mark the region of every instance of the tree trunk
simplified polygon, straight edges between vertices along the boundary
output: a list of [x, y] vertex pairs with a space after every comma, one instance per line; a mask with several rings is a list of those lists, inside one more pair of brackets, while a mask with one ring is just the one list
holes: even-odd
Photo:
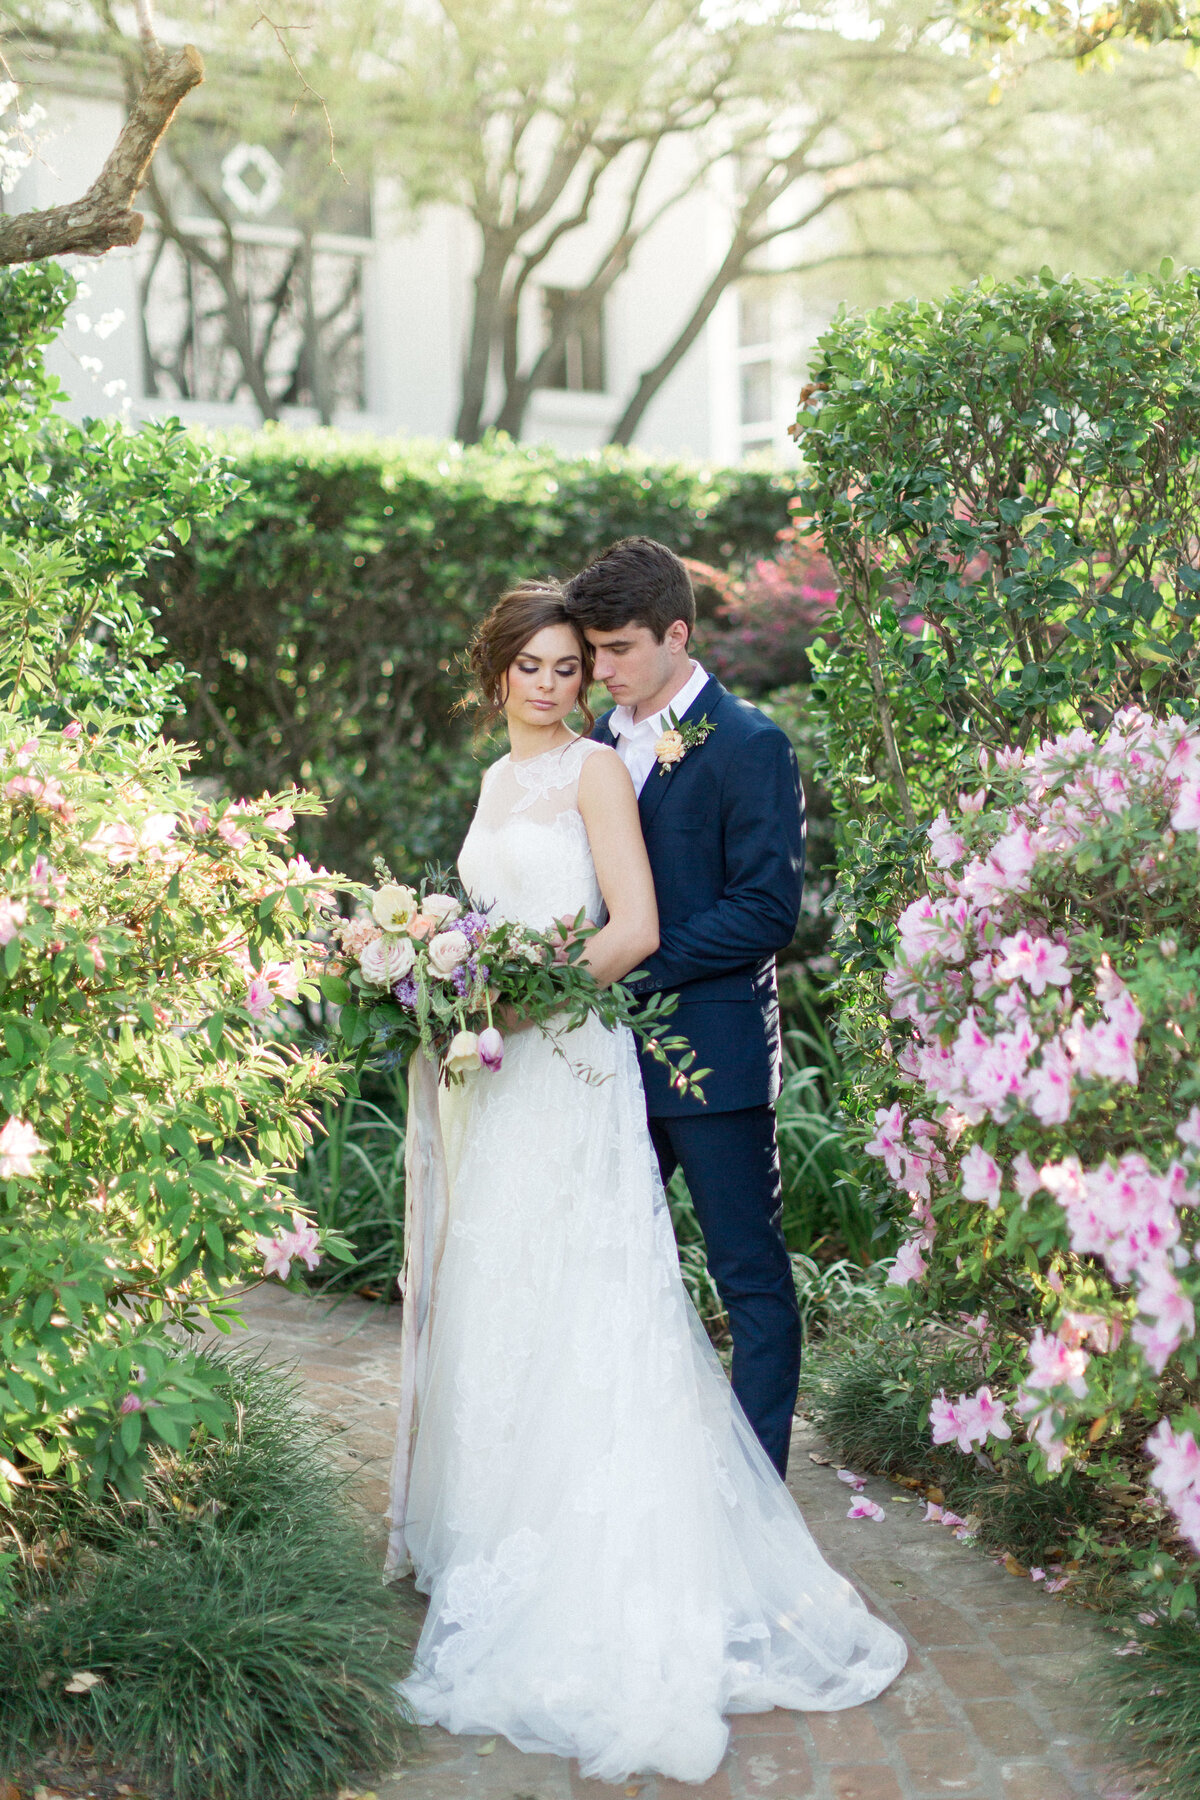
[[741, 273], [755, 241], [748, 234], [738, 233], [734, 238], [719, 269], [710, 282], [688, 319], [662, 357], [642, 374], [632, 395], [611, 433], [608, 442], [626, 447], [631, 441], [651, 402], [698, 338], [725, 290]]
[[478, 442], [483, 432], [483, 413], [487, 395], [487, 386], [496, 331], [496, 316], [505, 270], [511, 250], [510, 243], [485, 231], [480, 265], [474, 283], [474, 301], [471, 334], [463, 379], [460, 408], [454, 436], [466, 445]]
[[99, 176], [81, 199], [65, 206], [28, 212], [0, 220], [0, 266], [67, 254], [102, 255], [111, 248], [136, 244], [144, 224], [144, 216], [132, 209], [132, 201], [144, 184], [151, 160], [183, 97], [204, 79], [204, 64], [196, 48], [186, 44], [176, 55], [154, 58], [116, 142]]

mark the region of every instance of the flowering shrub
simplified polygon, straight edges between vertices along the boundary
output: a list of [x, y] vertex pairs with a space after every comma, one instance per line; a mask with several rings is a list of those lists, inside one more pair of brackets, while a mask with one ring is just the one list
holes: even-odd
[[885, 979], [899, 1063], [913, 1100], [878, 1109], [869, 1151], [909, 1199], [910, 1229], [891, 1270], [893, 1283], [919, 1286], [921, 1304], [945, 1317], [984, 1301], [994, 1340], [989, 1367], [1004, 1389], [940, 1399], [931, 1413], [934, 1440], [967, 1449], [1009, 1436], [1019, 1421], [1029, 1457], [1046, 1473], [1119, 1447], [1133, 1432], [1153, 1464], [1149, 1476], [1192, 1548], [1200, 1553], [1200, 1462], [1195, 1313], [1200, 1277], [1200, 728], [1127, 707], [1102, 738], [1078, 728], [1033, 750], [981, 755], [984, 783], [933, 822], [928, 892], [900, 913], [898, 953]]
[[182, 778], [187, 759], [155, 736], [182, 671], [153, 665], [161, 648], [134, 584], [172, 530], [179, 539], [230, 492], [228, 474], [170, 422], [139, 434], [108, 426], [71, 427], [47, 417], [53, 390], [36, 352], [56, 327], [70, 283], [46, 268], [3, 272], [0, 287], [0, 1013], [0, 1494], [39, 1477], [131, 1491], [150, 1443], [181, 1447], [197, 1421], [218, 1430], [226, 1412], [213, 1383], [182, 1351], [188, 1334], [226, 1315], [231, 1287], [317, 1258], [318, 1243], [283, 1186], [309, 1138], [315, 1102], [342, 1090], [334, 1062], [290, 1046], [279, 1003], [315, 993], [321, 958], [308, 933], [330, 916], [329, 878], [287, 853], [293, 818], [318, 806], [304, 794], [202, 806]]
[[702, 598], [706, 588], [718, 596], [714, 619], [701, 616], [694, 639], [697, 654], [708, 670], [737, 691], [757, 697], [810, 679], [809, 649], [820, 632], [833, 630], [837, 598], [837, 579], [817, 540], [800, 534], [794, 520], [800, 502], [789, 501], [793, 522], [777, 533], [778, 549], [773, 557], [757, 559], [743, 578], [694, 559], [684, 559]]
[[3, 943], [0, 1001], [0, 1330], [6, 1370], [0, 1380], [0, 1478], [22, 1480], [33, 1471], [128, 1486], [149, 1438], [181, 1447], [193, 1422], [219, 1425], [222, 1408], [179, 1353], [180, 1333], [221, 1314], [229, 1285], [260, 1276], [262, 1261], [284, 1275], [291, 1257], [315, 1258], [315, 1235], [293, 1211], [282, 1182], [309, 1139], [313, 1102], [340, 1089], [333, 1066], [271, 1033], [277, 1002], [286, 995], [315, 994], [320, 958], [305, 937], [328, 903], [327, 879], [286, 855], [285, 836], [293, 810], [315, 804], [305, 796], [201, 809], [182, 783], [178, 755], [161, 744], [137, 747], [113, 730], [28, 731], [11, 713], [0, 720], [0, 939]]

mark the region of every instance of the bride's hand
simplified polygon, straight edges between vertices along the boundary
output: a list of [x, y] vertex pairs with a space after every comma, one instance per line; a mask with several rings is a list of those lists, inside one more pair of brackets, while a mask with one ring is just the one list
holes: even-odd
[[554, 953], [554, 963], [559, 966], [568, 962], [568, 953], [571, 946], [581, 936], [596, 929], [595, 922], [586, 916], [577, 928], [575, 915], [563, 915], [556, 921], [563, 944]]
[[521, 1013], [510, 1004], [495, 1006], [493, 1010], [494, 1020], [504, 1036], [509, 1037], [528, 1030], [534, 1025], [535, 1021]]

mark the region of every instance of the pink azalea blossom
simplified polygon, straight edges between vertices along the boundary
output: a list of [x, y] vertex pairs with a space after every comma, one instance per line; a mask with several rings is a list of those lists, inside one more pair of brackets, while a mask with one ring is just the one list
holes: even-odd
[[962, 1425], [957, 1408], [947, 1400], [943, 1389], [930, 1404], [930, 1423], [932, 1441], [936, 1447], [953, 1442], [961, 1442]]
[[932, 1523], [936, 1524], [942, 1522], [944, 1515], [944, 1507], [932, 1502], [927, 1502], [924, 1516], [922, 1522], [928, 1524]]
[[1061, 1592], [1069, 1586], [1070, 1580], [1069, 1576], [1061, 1576], [1046, 1582], [1045, 1589], [1046, 1593], [1056, 1594]]
[[923, 1277], [926, 1272], [927, 1265], [916, 1240], [910, 1240], [900, 1246], [887, 1275], [887, 1282], [892, 1285], [905, 1286]]
[[81, 847], [85, 852], [105, 856], [108, 862], [114, 866], [134, 860], [139, 850], [137, 834], [131, 826], [123, 821], [110, 821], [101, 825]]
[[1023, 1097], [1036, 1117], [1044, 1124], [1064, 1124], [1070, 1116], [1073, 1099], [1073, 1064], [1061, 1041], [1055, 1037], [1044, 1046], [1039, 1064], [1027, 1072], [1023, 1088]]
[[1044, 937], [1031, 935], [1026, 929], [1001, 940], [1001, 957], [996, 966], [996, 978], [1003, 982], [1023, 980], [1033, 995], [1039, 996], [1045, 992], [1047, 985], [1066, 986], [1071, 980], [1067, 948]]
[[262, 1272], [264, 1276], [276, 1275], [285, 1282], [290, 1276], [292, 1256], [283, 1240], [284, 1234], [271, 1238], [259, 1237], [255, 1239], [256, 1246], [262, 1257]]
[[1190, 1109], [1187, 1119], [1176, 1126], [1176, 1135], [1180, 1141], [1190, 1148], [1195, 1149], [1200, 1149], [1200, 1106], [1194, 1106]]
[[884, 1509], [875, 1502], [864, 1496], [860, 1496], [851, 1504], [846, 1516], [853, 1519], [867, 1518], [877, 1522], [883, 1521], [886, 1516]]
[[0, 896], [0, 945], [6, 944], [16, 937], [21, 926], [25, 924], [27, 919], [27, 909], [25, 903], [8, 896]]
[[284, 834], [291, 829], [295, 822], [292, 810], [286, 806], [280, 806], [265, 815], [264, 824], [268, 827]]
[[967, 845], [961, 834], [954, 830], [950, 823], [947, 812], [943, 808], [936, 817], [928, 832], [932, 858], [938, 867], [945, 869], [963, 858], [967, 853]]
[[1046, 1578], [1046, 1573], [1044, 1569], [1037, 1566], [1032, 1566], [1029, 1571], [1030, 1579], [1034, 1582], [1043, 1582]]
[[1176, 830], [1200, 831], [1200, 781], [1192, 780], [1183, 783], [1180, 787], [1170, 821], [1172, 828]]
[[1081, 1348], [1072, 1346], [1038, 1327], [1028, 1347], [1031, 1369], [1025, 1380], [1027, 1387], [1049, 1389], [1065, 1385], [1078, 1398], [1086, 1397], [1087, 1390], [1085, 1372], [1091, 1359]]
[[958, 793], [958, 803], [961, 812], [968, 815], [977, 815], [982, 811], [986, 803], [987, 794], [985, 787], [980, 789], [969, 795], [964, 792]]
[[1027, 1202], [1042, 1185], [1041, 1180], [1027, 1153], [1022, 1150], [1013, 1161], [1011, 1172], [1012, 1182], [1023, 1201]]
[[889, 1109], [878, 1109], [875, 1116], [876, 1134], [863, 1146], [866, 1154], [883, 1159], [888, 1174], [893, 1181], [899, 1181], [903, 1171], [903, 1149], [902, 1142], [905, 1126], [905, 1115], [897, 1102]]
[[320, 1238], [318, 1230], [300, 1214], [292, 1213], [292, 1230], [280, 1233], [280, 1240], [291, 1257], [303, 1261], [310, 1270], [316, 1268], [321, 1261]]
[[836, 1471], [837, 1479], [853, 1488], [857, 1492], [861, 1492], [865, 1486], [865, 1478], [847, 1469], [840, 1469]]
[[262, 971], [262, 977], [267, 983], [275, 996], [294, 1003], [300, 999], [299, 986], [302, 972], [291, 962], [276, 961], [266, 964]]
[[47, 1149], [31, 1125], [16, 1116], [10, 1116], [0, 1133], [0, 1180], [18, 1176], [33, 1176], [36, 1172], [33, 1159]]
[[1001, 1189], [1001, 1172], [996, 1162], [979, 1144], [972, 1146], [962, 1161], [960, 1168], [961, 1190], [964, 1199], [984, 1203], [993, 1211], [998, 1208]]
[[268, 1015], [275, 1005], [275, 993], [264, 973], [252, 978], [248, 985], [244, 1005], [253, 1018], [260, 1021]]

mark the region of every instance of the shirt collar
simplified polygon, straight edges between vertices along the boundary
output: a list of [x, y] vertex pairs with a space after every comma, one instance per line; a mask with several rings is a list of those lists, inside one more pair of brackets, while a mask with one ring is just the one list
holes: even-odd
[[633, 739], [643, 739], [649, 736], [658, 737], [665, 727], [665, 715], [670, 710], [680, 719], [699, 696], [709, 679], [708, 674], [698, 661], [694, 661], [692, 674], [682, 689], [657, 713], [635, 723], [632, 709], [624, 705], [615, 706], [609, 720], [609, 728], [613, 735]]

